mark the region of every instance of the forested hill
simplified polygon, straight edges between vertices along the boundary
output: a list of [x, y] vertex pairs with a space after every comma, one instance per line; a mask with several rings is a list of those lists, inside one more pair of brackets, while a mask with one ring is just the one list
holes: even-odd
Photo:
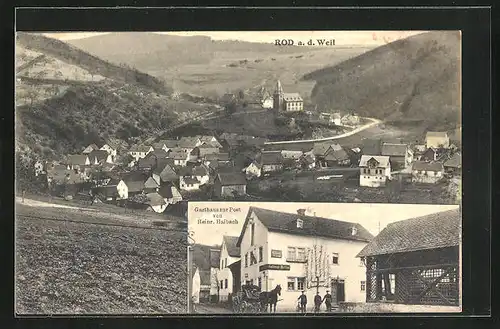
[[440, 31], [438, 32], [428, 32], [392, 42], [372, 50], [334, 66], [315, 71], [304, 76], [303, 80], [316, 80], [316, 84], [312, 92], [311, 98], [323, 111], [354, 111], [361, 115], [378, 118], [391, 123], [403, 125], [417, 122], [433, 130], [446, 130], [455, 128], [460, 122], [460, 108], [461, 104], [460, 89], [460, 47], [461, 39], [459, 31]]

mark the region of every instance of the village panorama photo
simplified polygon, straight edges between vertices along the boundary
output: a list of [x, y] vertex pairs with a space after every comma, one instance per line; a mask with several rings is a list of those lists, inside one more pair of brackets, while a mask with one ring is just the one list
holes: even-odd
[[384, 313], [461, 312], [461, 213], [458, 205], [430, 205], [314, 203], [218, 202], [194, 202], [189, 204], [188, 288], [190, 313], [212, 314], [275, 313], [335, 314], [342, 313]]
[[[184, 313], [195, 306], [243, 312], [250, 303], [239, 285], [233, 287], [224, 281], [216, 299], [205, 290], [210, 250], [202, 263], [188, 267], [188, 208], [192, 202], [298, 202], [320, 202], [343, 205], [386, 205], [382, 213], [396, 216], [389, 206], [428, 206], [457, 208], [461, 203], [461, 31], [320, 31], [50, 32], [17, 31], [15, 37], [15, 308], [17, 314], [153, 314]], [[318, 251], [312, 242], [297, 242], [295, 252], [305, 258], [310, 252], [329, 253], [328, 262], [333, 262], [332, 253], [339, 253], [340, 269], [345, 258], [349, 268], [336, 276], [333, 266], [318, 279], [297, 269], [306, 263], [286, 264], [288, 246], [281, 246], [281, 257], [251, 266], [272, 266], [259, 272], [241, 267], [240, 284], [249, 281], [262, 292], [271, 292], [279, 284], [282, 290], [276, 310], [294, 310], [299, 291], [304, 290], [310, 307], [317, 289], [323, 298], [329, 290], [332, 311], [348, 309], [352, 303], [369, 301], [394, 305], [438, 304], [442, 307], [457, 306], [456, 253], [446, 254], [451, 265], [432, 272], [428, 264], [382, 266], [385, 251], [370, 247], [378, 233], [367, 228], [371, 214], [353, 226], [339, 212], [338, 221], [343, 245], [355, 246], [346, 253], [331, 247], [330, 234]], [[230, 232], [227, 242], [221, 234], [213, 244], [235, 246], [241, 231]], [[199, 282], [199, 294], [188, 290], [187, 281]], [[350, 268], [355, 268], [356, 281], [350, 281]], [[259, 210], [255, 210], [256, 222], [262, 220]], [[293, 280], [284, 274], [291, 267]], [[242, 261], [247, 252], [234, 256]], [[203, 244], [198, 231], [195, 240]]]

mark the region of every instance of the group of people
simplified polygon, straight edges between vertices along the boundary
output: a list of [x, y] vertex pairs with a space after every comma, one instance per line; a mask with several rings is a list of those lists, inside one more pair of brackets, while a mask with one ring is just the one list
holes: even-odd
[[[326, 308], [326, 312], [331, 312], [332, 306], [332, 297], [328, 290], [327, 290], [325, 295], [322, 299], [318, 291], [314, 299], [314, 310], [315, 314], [320, 312], [321, 305], [324, 301]], [[305, 313], [306, 311], [307, 301], [307, 297], [304, 292], [303, 290], [301, 295], [300, 295], [298, 299], [299, 303], [299, 309], [300, 313]]]

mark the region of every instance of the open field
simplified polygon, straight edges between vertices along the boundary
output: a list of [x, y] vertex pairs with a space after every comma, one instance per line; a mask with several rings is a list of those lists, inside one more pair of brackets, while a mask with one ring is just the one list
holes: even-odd
[[[16, 208], [16, 314], [67, 314], [182, 313], [186, 311], [187, 289], [186, 284], [186, 233], [161, 229], [101, 225], [85, 223], [89, 221], [95, 223], [100, 216], [101, 224], [124, 224], [123, 220], [109, 218], [106, 212], [96, 213], [90, 220], [87, 213], [81, 213], [77, 210], [66, 208], [32, 207], [18, 204]], [[33, 216], [58, 219], [66, 218], [80, 222], [71, 222], [46, 219], [38, 219]]]
[[[323, 49], [310, 49], [292, 54], [282, 54], [267, 52], [252, 51], [240, 52], [217, 52], [217, 56], [208, 63], [184, 65], [146, 70], [150, 74], [161, 78], [167, 81], [174, 81], [174, 89], [184, 92], [203, 95], [221, 95], [228, 92], [234, 92], [240, 89], [245, 90], [259, 86], [263, 86], [272, 92], [277, 79], [281, 80], [284, 90], [290, 92], [299, 92], [307, 100], [316, 82], [312, 81], [302, 81], [301, 77], [305, 74], [324, 67], [337, 64], [344, 60], [351, 58], [371, 49], [363, 47], [337, 47], [333, 49], [329, 48]], [[246, 60], [246, 63], [239, 63]]]

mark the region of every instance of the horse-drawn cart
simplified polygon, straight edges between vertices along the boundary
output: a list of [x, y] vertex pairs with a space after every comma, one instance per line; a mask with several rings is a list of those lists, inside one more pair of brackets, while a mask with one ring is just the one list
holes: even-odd
[[235, 293], [232, 298], [233, 312], [238, 313], [259, 313], [262, 309], [261, 299], [260, 296], [261, 292], [259, 287], [254, 285], [244, 285], [241, 290]]

